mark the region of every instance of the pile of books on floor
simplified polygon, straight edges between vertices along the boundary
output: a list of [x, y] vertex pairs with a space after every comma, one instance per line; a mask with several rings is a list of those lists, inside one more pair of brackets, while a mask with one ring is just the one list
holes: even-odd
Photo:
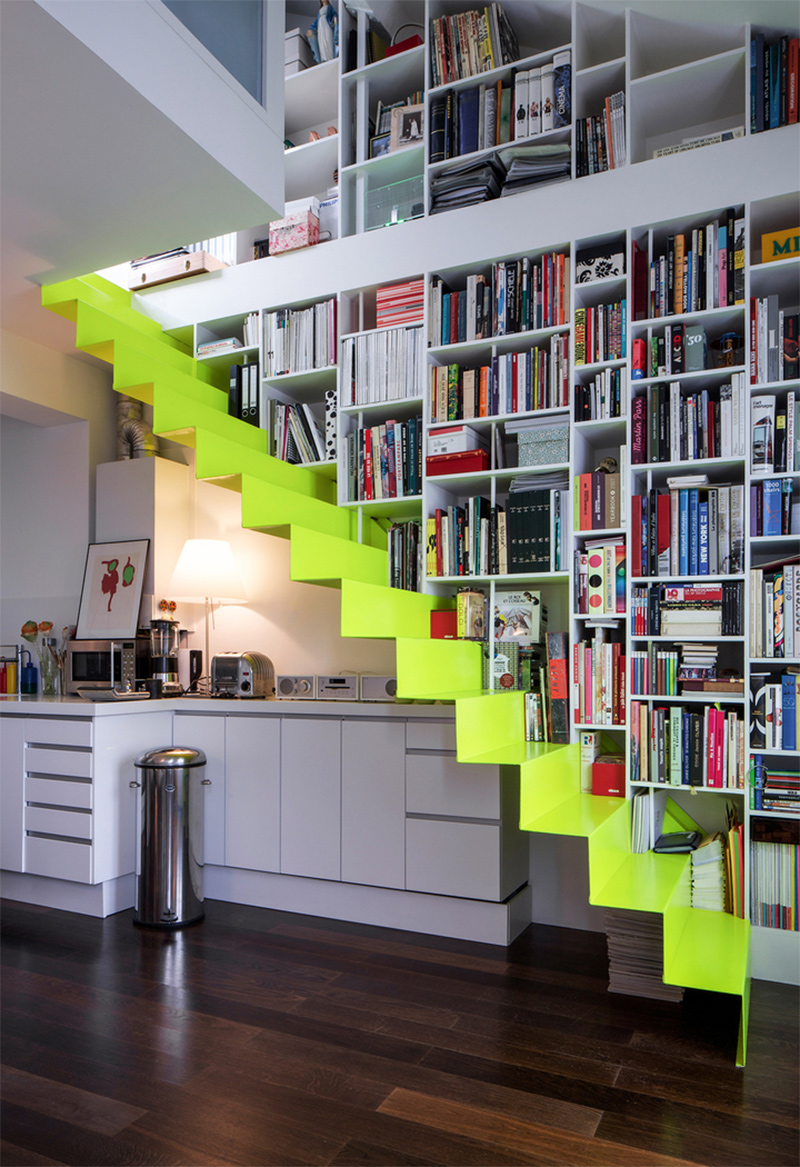
[[604, 912], [609, 958], [609, 991], [623, 994], [675, 1002], [682, 1001], [684, 991], [682, 987], [663, 983], [663, 922], [661, 914], [608, 908]]
[[707, 836], [691, 854], [691, 903], [693, 908], [722, 912], [729, 910], [726, 881], [726, 845], [724, 836], [720, 831]]

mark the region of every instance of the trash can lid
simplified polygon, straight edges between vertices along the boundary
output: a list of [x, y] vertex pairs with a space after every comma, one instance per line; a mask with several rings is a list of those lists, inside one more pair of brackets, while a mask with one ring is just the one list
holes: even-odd
[[135, 762], [135, 766], [139, 767], [162, 768], [182, 768], [206, 765], [206, 757], [202, 750], [181, 746], [169, 746], [148, 751], [138, 757]]

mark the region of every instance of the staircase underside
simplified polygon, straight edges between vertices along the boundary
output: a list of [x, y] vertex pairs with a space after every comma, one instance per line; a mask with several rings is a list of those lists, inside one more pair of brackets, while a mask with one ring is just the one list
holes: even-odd
[[154, 432], [195, 448], [197, 477], [241, 493], [242, 526], [291, 540], [290, 579], [341, 589], [341, 636], [363, 638], [368, 628], [373, 638], [396, 640], [398, 696], [406, 700], [443, 701], [455, 705], [458, 760], [516, 768], [521, 788], [520, 827], [531, 832], [582, 837], [587, 840], [591, 904], [662, 914], [665, 983], [732, 994], [742, 1000], [737, 1064], [744, 1065], [750, 985], [750, 925], [728, 914], [700, 911], [690, 906], [690, 857], [630, 853], [630, 809], [628, 801], [580, 794], [579, 747], [526, 743], [523, 739], [523, 694], [482, 692], [481, 646], [471, 642], [430, 639], [430, 611], [450, 604], [437, 597], [389, 588], [385, 530], [366, 516], [360, 528], [356, 511], [336, 506], [336, 485], [330, 476], [272, 458], [266, 452], [266, 433], [228, 414], [225, 375], [196, 361], [186, 347], [131, 307], [130, 294], [94, 275], [43, 288], [43, 305], [76, 323], [76, 346], [113, 364], [113, 389], [153, 405]]

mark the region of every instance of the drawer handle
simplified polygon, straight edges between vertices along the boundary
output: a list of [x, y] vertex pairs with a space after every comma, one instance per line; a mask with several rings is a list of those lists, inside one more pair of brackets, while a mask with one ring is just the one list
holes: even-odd
[[130, 781], [129, 786], [131, 789], [140, 788], [142, 784], [137, 781]]
[[211, 780], [207, 779], [202, 779], [201, 782], [202, 785], [210, 786], [212, 784]]

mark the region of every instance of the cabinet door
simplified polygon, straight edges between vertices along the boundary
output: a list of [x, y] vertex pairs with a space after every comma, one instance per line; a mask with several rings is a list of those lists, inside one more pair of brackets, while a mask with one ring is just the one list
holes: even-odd
[[207, 761], [204, 776], [212, 785], [201, 787], [204, 792], [204, 862], [216, 865], [225, 865], [225, 718], [220, 716], [198, 715], [176, 713], [174, 719], [173, 744], [201, 750], [205, 753]]
[[341, 878], [341, 721], [330, 719], [283, 718], [281, 730], [281, 873], [336, 880]]
[[22, 719], [4, 715], [0, 735], [0, 803], [2, 810], [0, 817], [0, 869], [18, 872], [23, 871], [23, 850], [24, 828], [23, 824], [25, 775], [24, 766], [24, 723]]
[[342, 847], [341, 878], [345, 881], [386, 887], [403, 888], [405, 884], [405, 724], [401, 722], [351, 720], [342, 723]]
[[280, 749], [281, 723], [278, 717], [250, 715], [240, 717], [228, 716], [226, 721], [225, 856], [226, 866], [276, 872], [280, 870]]

